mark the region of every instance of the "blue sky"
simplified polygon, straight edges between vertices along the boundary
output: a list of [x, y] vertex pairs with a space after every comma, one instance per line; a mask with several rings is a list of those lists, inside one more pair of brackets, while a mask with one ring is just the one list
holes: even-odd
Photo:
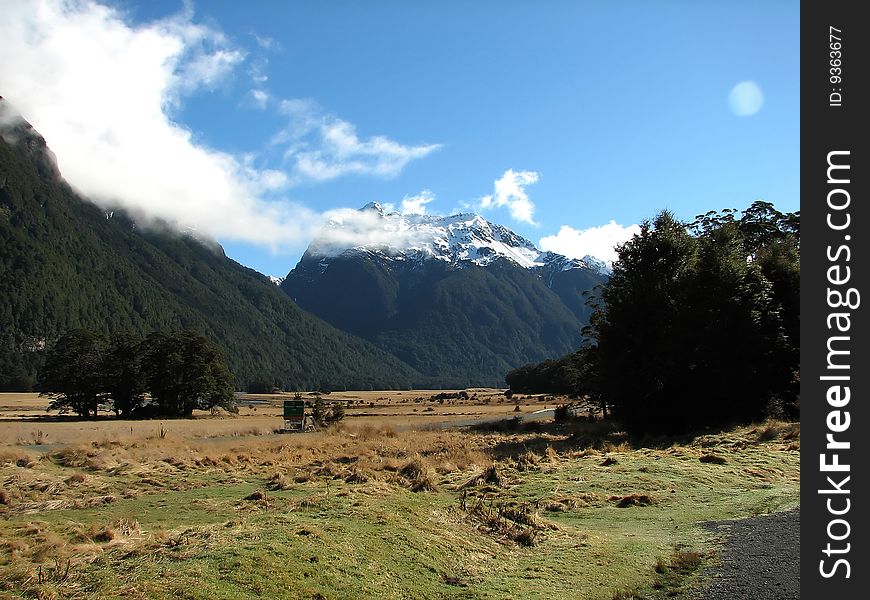
[[[587, 250], [666, 208], [685, 220], [710, 209], [743, 208], [760, 198], [788, 211], [799, 209], [799, 7], [793, 2], [281, 2], [110, 2], [108, 11], [89, 1], [59, 9], [52, 0], [39, 0], [50, 8], [37, 13], [26, 5], [8, 8], [64, 42], [81, 32], [114, 48], [89, 58], [88, 104], [71, 104], [28, 73], [0, 75], [0, 90], [46, 137], [71, 183], [97, 199], [119, 201], [218, 237], [232, 258], [268, 274], [284, 275], [296, 264], [321, 218], [331, 210], [378, 201], [401, 208], [402, 200], [423, 197], [427, 213], [475, 210], [536, 242], [565, 252]], [[199, 164], [165, 189], [150, 190], [148, 180], [123, 179], [126, 146], [131, 161], [170, 160], [173, 165]], [[71, 59], [44, 45], [37, 48], [22, 35], [16, 54], [41, 64], [55, 60], [59, 71], [79, 69]], [[105, 151], [115, 177], [111, 182], [64, 157], [102, 150], [105, 139], [113, 140], [112, 152]], [[98, 111], [104, 132], [83, 149], [70, 133], [94, 121], [72, 122], [66, 114]], [[122, 93], [127, 76], [136, 94], [100, 108], [99, 97]], [[579, 236], [577, 232], [616, 222], [605, 236]], [[179, 189], [176, 201], [152, 199], [170, 196]]]

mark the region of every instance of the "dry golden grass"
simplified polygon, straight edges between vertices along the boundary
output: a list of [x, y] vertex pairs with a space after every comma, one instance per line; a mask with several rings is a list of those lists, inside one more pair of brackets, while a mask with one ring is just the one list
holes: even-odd
[[[177, 420], [119, 420], [108, 414], [98, 420], [86, 421], [45, 411], [49, 401], [35, 393], [1, 393], [0, 398], [0, 446], [49, 446], [82, 444], [95, 442], [128, 444], [158, 438], [162, 427], [168, 437], [177, 440], [189, 440], [224, 437], [254, 437], [274, 434], [282, 425], [282, 404], [284, 399], [293, 399], [296, 394], [242, 395], [239, 399], [239, 415], [219, 411], [217, 415], [196, 411], [193, 419]], [[360, 429], [359, 435], [369, 435], [364, 428], [369, 427], [379, 436], [384, 429], [420, 429], [443, 423], [514, 416], [514, 407], [518, 400], [524, 413], [555, 406], [557, 400], [551, 397], [534, 396], [506, 399], [500, 389], [464, 389], [467, 398], [434, 399], [440, 394], [455, 394], [459, 392], [435, 390], [336, 392], [322, 396], [326, 402], [343, 402], [346, 406], [346, 425]], [[301, 395], [308, 400], [315, 398], [312, 392]]]
[[[615, 526], [630, 533], [632, 540], [649, 533], [643, 524], [665, 512], [689, 523], [685, 506], [674, 500], [673, 488], [705, 495], [691, 509], [700, 511], [695, 519], [710, 519], [705, 507], [715, 495], [714, 484], [730, 491], [740, 481], [745, 494], [758, 494], [758, 506], [767, 506], [770, 485], [794, 488], [799, 480], [792, 445], [800, 442], [796, 426], [775, 422], [677, 441], [668, 445], [640, 444], [604, 423], [576, 423], [576, 429], [476, 432], [454, 430], [402, 429], [364, 417], [350, 418], [337, 427], [310, 434], [282, 435], [198, 436], [198, 425], [247, 423], [258, 416], [162, 422], [169, 435], [117, 438], [102, 434], [96, 439], [32, 448], [12, 444], [0, 450], [0, 551], [0, 575], [22, 585], [36, 574], [46, 582], [40, 593], [69, 576], [73, 582], [94, 571], [97, 557], [120, 562], [150, 556], [178, 561], [191, 559], [229, 536], [245, 536], [262, 519], [294, 514], [286, 542], [290, 548], [298, 536], [323, 544], [336, 533], [311, 524], [318, 514], [341, 515], [357, 526], [395, 527], [406, 518], [447, 519], [439, 535], [460, 524], [466, 535], [483, 533], [482, 545], [492, 540], [508, 548], [524, 547], [523, 553], [559, 546], [570, 533], [581, 551], [585, 544], [601, 545]], [[660, 564], [666, 573], [697, 566], [698, 553], [686, 552]], [[702, 456], [727, 456], [726, 466], [702, 462]], [[219, 520], [196, 521], [210, 511], [223, 515]], [[191, 521], [173, 522], [190, 507]], [[57, 423], [73, 430], [91, 423]], [[138, 422], [134, 426], [157, 428], [158, 422]], [[398, 513], [391, 503], [416, 511]], [[358, 516], [376, 510], [368, 522]], [[611, 549], [621, 558], [626, 548]], [[454, 546], [440, 548], [449, 557]], [[459, 502], [447, 511], [445, 501]], [[163, 519], [173, 521], [164, 532]]]

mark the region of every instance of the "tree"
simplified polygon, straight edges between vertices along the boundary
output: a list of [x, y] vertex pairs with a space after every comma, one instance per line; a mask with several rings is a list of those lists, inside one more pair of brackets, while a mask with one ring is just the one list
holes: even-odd
[[221, 407], [230, 410], [235, 409], [233, 377], [226, 365], [222, 352], [214, 343], [195, 331], [186, 330], [172, 333], [158, 332], [150, 334], [144, 342], [143, 369], [150, 392], [160, 414], [190, 417], [194, 409], [208, 410], [214, 407]]
[[142, 404], [146, 388], [146, 383], [141, 367], [141, 352], [142, 338], [131, 332], [121, 331], [110, 335], [102, 363], [102, 379], [105, 390], [112, 402], [116, 415], [125, 417], [129, 417], [134, 410]]
[[328, 420], [331, 423], [337, 423], [344, 419], [346, 413], [344, 404], [341, 402], [333, 402]]
[[276, 391], [275, 390], [280, 388], [273, 379], [267, 378], [257, 378], [247, 384], [246, 389], [247, 393], [254, 394], [270, 394]]
[[733, 218], [737, 211], [730, 209], [717, 213], [713, 211], [698, 217], [690, 226], [699, 236], [709, 237], [729, 224], [736, 229], [742, 240], [744, 257], [759, 268], [760, 274], [770, 285], [768, 295], [773, 305], [767, 307], [767, 315], [774, 311], [778, 314], [784, 336], [784, 349], [764, 358], [769, 367], [768, 376], [775, 379], [773, 398], [780, 404], [779, 411], [785, 416], [796, 419], [799, 415], [800, 292], [800, 212], [782, 214], [769, 202], [757, 201], [744, 211], [739, 219]]
[[[325, 426], [327, 423], [327, 418], [328, 414], [323, 400], [320, 395], [316, 395], [315, 398], [312, 409], [312, 416], [318, 427]], [[298, 395], [301, 399], [301, 394]]]
[[682, 425], [671, 420], [682, 418], [679, 407], [682, 403], [680, 387], [685, 381], [685, 369], [692, 360], [685, 338], [688, 330], [681, 326], [686, 307], [685, 298], [697, 258], [697, 242], [670, 213], [662, 212], [653, 221], [642, 224], [640, 233], [618, 248], [619, 260], [614, 264], [612, 276], [602, 289], [601, 301], [591, 320], [597, 347], [600, 393], [612, 404], [614, 416], [628, 422], [643, 424], [659, 423], [665, 418], [677, 428]]
[[662, 429], [680, 431], [693, 426], [715, 425], [761, 417], [771, 399], [786, 392], [797, 368], [796, 355], [786, 333], [781, 302], [777, 299], [772, 282], [766, 276], [759, 257], [794, 235], [794, 218], [755, 204], [736, 220], [732, 210], [700, 216], [694, 236], [666, 211], [642, 227], [641, 233], [618, 249], [619, 256], [611, 278], [602, 291], [602, 301], [592, 321], [597, 347], [598, 385], [601, 396], [613, 405], [615, 415], [637, 429]]
[[91, 331], [80, 329], [74, 329], [61, 336], [47, 352], [45, 364], [39, 375], [40, 396], [52, 398], [48, 410], [71, 411], [83, 417], [96, 416], [99, 403], [105, 398], [101, 369], [104, 359], [106, 342], [103, 337]]
[[345, 417], [345, 405], [341, 402], [332, 402], [328, 408], [319, 393], [315, 398], [312, 409], [312, 416], [318, 427], [322, 427], [339, 422]]
[[705, 395], [693, 411], [701, 423], [719, 423], [737, 420], [757, 419], [763, 417], [770, 399], [786, 390], [791, 377], [789, 366], [791, 350], [785, 333], [780, 307], [776, 301], [771, 283], [764, 275], [757, 262], [749, 261], [743, 235], [736, 225], [728, 225], [711, 232], [699, 240], [699, 259], [687, 302], [686, 326], [692, 334], [693, 370], [687, 375], [686, 388], [702, 391]]
[[666, 211], [642, 225], [640, 233], [619, 247], [612, 275], [593, 300], [590, 325], [584, 329], [585, 344], [576, 354], [516, 369], [506, 376], [512, 390], [575, 394], [588, 399], [636, 430], [668, 430], [676, 432], [699, 426], [718, 425], [763, 417], [774, 403], [781, 414], [797, 417], [799, 404], [799, 308], [800, 266], [799, 213], [780, 214], [770, 203], [756, 202], [741, 214], [733, 209], [707, 212], [687, 226]]

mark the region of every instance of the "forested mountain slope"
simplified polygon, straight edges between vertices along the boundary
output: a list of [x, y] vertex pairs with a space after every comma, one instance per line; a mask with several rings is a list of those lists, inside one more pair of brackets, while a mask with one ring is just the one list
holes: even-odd
[[217, 341], [224, 349], [240, 388], [263, 379], [290, 388], [380, 388], [403, 387], [422, 383], [415, 370], [374, 345], [336, 329], [298, 307], [266, 277], [227, 258], [219, 246], [160, 228], [143, 228], [119, 212], [107, 212], [80, 198], [59, 176], [52, 155], [43, 138], [24, 121], [10, 116], [11, 107], [0, 97], [0, 211], [0, 389], [29, 389], [33, 384], [47, 344], [72, 327], [107, 332], [123, 329], [144, 333], [157, 329], [192, 328]]

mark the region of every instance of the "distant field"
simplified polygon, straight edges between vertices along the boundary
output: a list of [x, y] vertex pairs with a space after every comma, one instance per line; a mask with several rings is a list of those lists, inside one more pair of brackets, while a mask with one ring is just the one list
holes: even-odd
[[[44, 400], [28, 395], [3, 395], [0, 436], [0, 598], [556, 598], [607, 600], [691, 598], [717, 560], [718, 539], [699, 523], [785, 510], [799, 504], [800, 425], [774, 422], [676, 439], [633, 439], [604, 422], [501, 424], [469, 430], [431, 429], [430, 423], [514, 416], [514, 403], [495, 390], [480, 390], [470, 403], [430, 400], [441, 391], [334, 393], [330, 400], [354, 401], [350, 415], [340, 426], [312, 434], [271, 435], [280, 422], [280, 397], [245, 397], [241, 416], [209, 416], [177, 421], [26, 422], [27, 416], [44, 415]], [[522, 413], [554, 406], [556, 399], [522, 398]]]
[[[80, 420], [71, 415], [60, 416], [45, 411], [49, 401], [35, 393], [0, 393], [0, 445], [64, 444], [111, 440], [129, 442], [151, 438], [162, 429], [175, 440], [233, 436], [237, 437], [268, 435], [282, 426], [282, 400], [295, 398], [293, 393], [239, 396], [239, 414], [195, 412], [193, 419], [150, 420], [118, 420], [109, 414], [97, 421]], [[487, 389], [468, 389], [469, 399], [446, 399], [441, 402], [432, 398], [440, 394], [459, 393], [455, 390], [377, 391], [336, 392], [322, 397], [327, 403], [340, 401], [346, 404], [347, 424], [356, 426], [369, 425], [399, 428], [420, 428], [442, 423], [513, 416], [518, 403], [524, 413], [556, 406], [556, 398], [540, 396], [523, 396], [507, 400], [501, 390]], [[314, 395], [307, 393], [301, 397], [310, 401]]]

